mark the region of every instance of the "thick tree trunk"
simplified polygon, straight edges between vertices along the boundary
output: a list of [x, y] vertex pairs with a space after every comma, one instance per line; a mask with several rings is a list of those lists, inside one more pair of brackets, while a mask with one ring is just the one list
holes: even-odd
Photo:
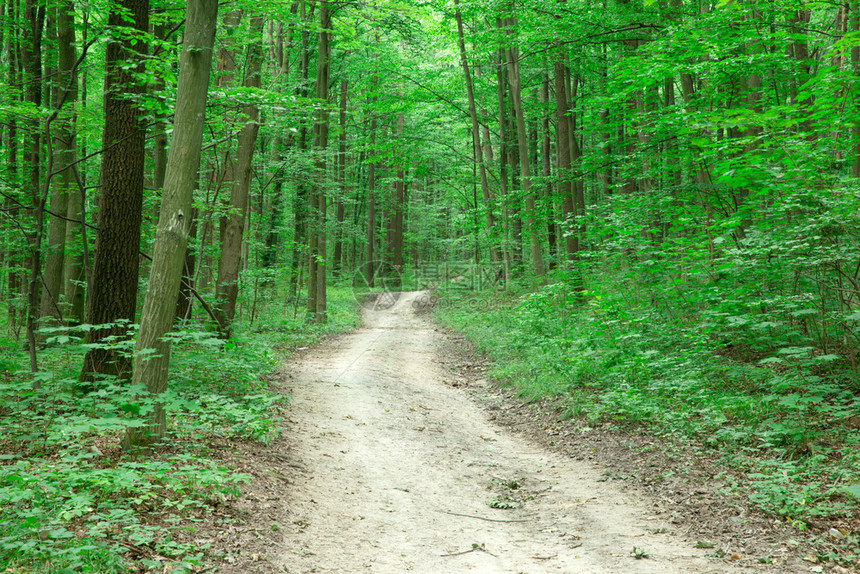
[[[104, 107], [103, 154], [101, 168], [101, 190], [98, 213], [98, 223], [91, 285], [87, 294], [85, 321], [93, 325], [112, 325], [107, 328], [88, 331], [87, 344], [103, 343], [106, 337], [126, 338], [127, 325], [134, 322], [137, 299], [145, 149], [145, 125], [142, 118], [144, 113], [136, 104], [134, 96], [144, 92], [145, 86], [133, 75], [142, 72], [141, 65], [129, 69], [129, 62], [139, 62], [146, 53], [146, 41], [140, 41], [139, 35], [149, 31], [149, 0], [120, 0], [117, 10], [112, 10], [108, 18], [108, 26], [118, 30], [131, 20], [132, 29], [118, 34], [107, 44]], [[89, 351], [84, 360], [83, 377], [88, 381], [96, 374], [121, 376], [128, 373], [132, 359], [102, 345]]]
[[[231, 326], [234, 321], [239, 288], [239, 272], [241, 268], [244, 231], [249, 203], [251, 164], [256, 144], [259, 127], [259, 110], [255, 104], [247, 103], [242, 107], [242, 117], [245, 122], [239, 134], [237, 152], [229, 206], [229, 213], [222, 239], [221, 254], [218, 267], [218, 277], [216, 289], [216, 298], [218, 302], [215, 312], [219, 322], [219, 330], [222, 337], [227, 338], [231, 335]], [[244, 87], [253, 89], [261, 87], [262, 37], [264, 21], [261, 16], [255, 16], [250, 19], [251, 39], [247, 51]]]
[[[153, 249], [153, 261], [136, 344], [133, 384], [144, 384], [151, 395], [157, 395], [166, 390], [170, 350], [169, 342], [163, 338], [173, 325], [188, 233], [191, 223], [193, 191], [199, 169], [206, 100], [210, 74], [218, 3], [214, 0], [188, 0], [185, 40], [181, 54], [173, 135], [170, 147], [156, 239]], [[161, 405], [157, 404], [147, 427], [129, 429], [123, 441], [124, 448], [152, 443], [161, 438], [166, 430], [166, 415]]]

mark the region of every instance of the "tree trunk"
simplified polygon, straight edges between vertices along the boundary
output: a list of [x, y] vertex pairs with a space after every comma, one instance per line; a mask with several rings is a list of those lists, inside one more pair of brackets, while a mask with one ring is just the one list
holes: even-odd
[[[531, 191], [531, 183], [530, 164], [528, 154], [528, 145], [522, 98], [518, 60], [519, 60], [519, 50], [515, 47], [509, 47], [506, 51], [507, 68], [509, 85], [515, 117], [520, 169], [520, 185], [526, 200], [527, 221], [533, 270], [536, 276], [541, 277], [546, 273], [539, 237], [539, 232], [536, 224], [535, 199]], [[511, 27], [516, 25], [515, 19], [509, 17], [504, 25]]]
[[[186, 247], [182, 273], [176, 309], [176, 321], [184, 321], [190, 319], [193, 306], [193, 283], [195, 272], [195, 265], [197, 257], [191, 241], [186, 240]], [[198, 220], [198, 210], [192, 207], [191, 218], [191, 226], [188, 235], [189, 240], [193, 240], [197, 237]]]
[[[218, 279], [216, 289], [216, 298], [218, 302], [215, 313], [218, 318], [220, 335], [224, 338], [229, 338], [235, 315], [239, 284], [239, 273], [241, 266], [245, 223], [249, 204], [251, 165], [259, 128], [259, 110], [255, 104], [247, 103], [242, 106], [242, 117], [246, 120], [239, 135], [229, 208], [225, 229], [222, 240], [221, 255], [218, 267]], [[262, 38], [264, 19], [258, 15], [250, 19], [251, 39], [247, 51], [244, 87], [252, 89], [261, 88]]]
[[[506, 289], [510, 288], [513, 275], [519, 263], [515, 256], [516, 252], [511, 245], [510, 220], [510, 211], [509, 207], [510, 195], [508, 188], [507, 143], [507, 109], [505, 96], [507, 89], [503, 67], [503, 59], [502, 50], [498, 50], [496, 54], [497, 84], [497, 95], [499, 114], [499, 177], [502, 208], [502, 221], [503, 233], [502, 246]], [[491, 148], [486, 152], [491, 155]]]
[[340, 83], [339, 108], [339, 124], [338, 161], [338, 177], [340, 193], [336, 203], [336, 218], [335, 241], [332, 260], [334, 274], [339, 274], [342, 264], [342, 251], [343, 235], [342, 226], [345, 214], [343, 200], [347, 195], [346, 174], [346, 119], [348, 79], [342, 79]]
[[106, 68], [104, 92], [104, 122], [101, 185], [92, 279], [87, 295], [85, 321], [92, 325], [110, 325], [110, 327], [88, 331], [87, 344], [102, 344], [86, 353], [82, 377], [90, 381], [95, 374], [120, 376], [127, 374], [132, 360], [116, 350], [107, 348], [104, 343], [106, 337], [127, 338], [127, 325], [134, 322], [137, 299], [145, 149], [145, 125], [142, 119], [144, 112], [136, 105], [134, 95], [142, 94], [146, 88], [134, 75], [143, 71], [141, 64], [129, 69], [129, 62], [139, 63], [146, 54], [146, 41], [139, 41], [139, 35], [149, 32], [149, 0], [120, 0], [117, 9], [111, 11], [108, 18], [108, 26], [117, 30], [127, 24], [130, 15], [132, 26], [130, 30], [116, 34], [106, 47]]
[[40, 307], [40, 316], [60, 319], [65, 311], [60, 308], [60, 295], [64, 286], [63, 277], [67, 230], [67, 217], [69, 198], [77, 194], [72, 165], [75, 153], [74, 109], [77, 96], [77, 75], [74, 69], [77, 56], [74, 44], [74, 7], [71, 0], [66, 0], [54, 8], [53, 19], [56, 31], [58, 56], [58, 75], [53, 89], [52, 104], [59, 112], [52, 140], [53, 156], [54, 189], [50, 202], [50, 211], [47, 259], [43, 275], [44, 283]]
[[573, 174], [571, 169], [570, 130], [570, 123], [567, 116], [569, 112], [567, 100], [567, 90], [565, 84], [565, 66], [563, 57], [560, 53], [554, 64], [554, 82], [556, 106], [557, 161], [558, 165], [559, 189], [562, 205], [562, 214], [564, 221], [565, 248], [568, 261], [574, 260], [578, 255], [579, 247], [578, 236], [571, 231], [575, 218], [575, 212], [573, 188]]
[[[317, 209], [315, 217], [316, 252], [311, 254], [311, 259], [317, 264], [311, 269], [316, 273], [315, 323], [325, 323], [327, 319], [327, 294], [326, 287], [327, 269], [326, 234], [327, 200], [326, 193], [327, 167], [326, 154], [329, 126], [329, 114], [327, 108], [323, 106], [317, 112], [314, 147], [317, 155], [315, 166], [314, 188], [312, 192], [315, 197], [314, 203]], [[331, 56], [330, 43], [332, 23], [328, 0], [322, 0], [320, 7], [320, 25], [318, 51], [318, 66], [316, 82], [316, 99], [321, 102], [327, 102], [329, 95], [330, 60]]]
[[[24, 287], [27, 301], [26, 322], [26, 337], [29, 349], [31, 371], [37, 371], [35, 330], [39, 312], [40, 280], [41, 265], [40, 261], [44, 205], [46, 201], [41, 189], [41, 151], [42, 143], [40, 122], [38, 117], [27, 120], [27, 138], [29, 145], [25, 148], [24, 161], [24, 172], [28, 179], [25, 188], [29, 190], [31, 198], [29, 202], [32, 207], [32, 228], [28, 229], [25, 222], [25, 232], [29, 245], [29, 280]], [[42, 35], [45, 17], [45, 6], [37, 6], [35, 0], [25, 0], [25, 40], [22, 46], [22, 59], [25, 78], [25, 101], [38, 110], [42, 104], [42, 91], [44, 78], [42, 76]]]
[[[472, 126], [473, 157], [478, 166], [481, 189], [486, 211], [486, 225], [489, 237], [491, 241], [494, 234], [495, 221], [494, 220], [492, 200], [485, 165], [482, 160], [483, 154], [480, 141], [480, 127], [477, 115], [477, 109], [474, 94], [472, 79], [466, 54], [462, 18], [459, 8], [459, 0], [455, 0], [455, 17], [457, 25], [460, 59], [464, 74], [469, 112]], [[493, 262], [498, 262], [500, 258], [498, 246], [490, 245]]]
[[549, 76], [546, 72], [543, 78], [540, 99], [545, 111], [542, 117], [542, 129], [541, 150], [542, 174], [544, 181], [544, 188], [542, 198], [544, 206], [543, 211], [550, 214], [547, 223], [547, 231], [549, 254], [548, 268], [552, 271], [556, 266], [558, 256], [556, 234], [554, 195], [551, 168], [551, 144], [549, 98]]
[[[6, 298], [8, 313], [8, 324], [14, 334], [18, 337], [21, 315], [20, 308], [17, 302], [23, 281], [20, 269], [22, 263], [20, 235], [18, 228], [10, 231], [6, 237], [8, 280]], [[9, 33], [6, 38], [5, 47], [7, 63], [7, 74], [6, 79], [10, 97], [9, 105], [12, 109], [20, 104], [22, 79], [21, 74], [21, 62], [18, 35]], [[18, 183], [19, 171], [18, 123], [16, 114], [10, 113], [7, 118], [6, 141], [6, 164], [5, 175], [9, 182]], [[3, 207], [11, 222], [18, 221], [20, 217], [19, 203], [12, 198], [4, 198]], [[19, 3], [9, 0], [7, 6], [7, 17], [13, 21], [17, 21]]]
[[368, 207], [367, 218], [367, 236], [366, 240], [367, 260], [367, 268], [364, 278], [368, 287], [374, 287], [376, 266], [375, 255], [376, 229], [376, 202], [375, 198], [376, 174], [376, 161], [374, 157], [376, 153], [376, 140], [377, 122], [375, 105], [377, 101], [378, 77], [375, 73], [371, 80], [372, 99], [370, 133], [370, 150], [371, 160], [368, 167], [367, 200]]
[[[851, 166], [851, 175], [856, 178], [860, 177], [860, 119], [857, 119], [851, 129], [853, 144], [853, 152], [854, 156]], [[853, 0], [849, 9], [849, 21], [850, 31], [856, 35], [860, 30], [860, 1]], [[852, 73], [855, 77], [860, 77], [860, 46], [852, 44], [850, 54]]]
[[[170, 146], [152, 265], [136, 344], [133, 384], [143, 384], [152, 396], [166, 391], [169, 362], [170, 345], [163, 337], [173, 325], [188, 232], [191, 222], [193, 192], [200, 162], [205, 110], [211, 65], [218, 5], [217, 0], [188, 0], [185, 39], [181, 55], [172, 141]], [[161, 404], [157, 404], [147, 427], [129, 429], [123, 441], [124, 448], [152, 443], [160, 439], [166, 431], [166, 415]]]
[[[308, 208], [308, 196], [307, 187], [304, 181], [300, 181], [297, 185], [296, 194], [293, 205], [294, 225], [293, 242], [289, 294], [290, 299], [297, 299], [299, 295], [299, 280], [300, 270], [306, 251]], [[298, 10], [299, 3], [293, 3], [297, 10], [292, 12], [294, 14], [299, 11], [301, 23], [301, 45], [299, 61], [299, 80], [295, 92], [298, 97], [308, 98], [309, 52], [309, 39], [310, 17], [307, 12], [305, 2], [300, 2], [300, 10]], [[307, 129], [303, 124], [299, 131], [298, 140], [299, 151], [303, 152], [307, 147]]]

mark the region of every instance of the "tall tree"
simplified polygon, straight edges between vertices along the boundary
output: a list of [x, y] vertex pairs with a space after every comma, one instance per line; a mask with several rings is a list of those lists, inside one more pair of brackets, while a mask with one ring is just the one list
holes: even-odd
[[[244, 123], [239, 135], [227, 220], [222, 239], [221, 254], [218, 267], [218, 279], [216, 291], [218, 301], [217, 312], [222, 336], [229, 337], [231, 333], [231, 325], [234, 319], [239, 288], [239, 273], [241, 266], [245, 222], [248, 214], [251, 177], [251, 165], [259, 129], [259, 110], [256, 104], [251, 101], [242, 106], [242, 116]], [[263, 17], [253, 15], [250, 19], [251, 35], [252, 39], [247, 47], [246, 68], [244, 76], [244, 88], [260, 89], [261, 82]]]
[[[519, 154], [520, 174], [520, 185], [526, 200], [527, 219], [529, 230], [530, 251], [534, 273], [539, 277], [544, 275], [546, 271], [539, 236], [539, 232], [536, 221], [536, 212], [535, 197], [531, 190], [532, 182], [524, 110], [522, 100], [522, 93], [519, 62], [519, 49], [514, 45], [510, 45], [505, 52], [509, 86], [515, 117], [517, 145]], [[516, 25], [516, 19], [508, 18], [502, 22], [510, 33]]]
[[[331, 35], [332, 19], [328, 0], [322, 0], [320, 6], [320, 26], [318, 42], [318, 53], [316, 85], [316, 97], [320, 104], [314, 128], [314, 152], [315, 156], [311, 206], [313, 223], [311, 227], [312, 241], [309, 262], [309, 301], [313, 301], [315, 322], [324, 323], [327, 319], [327, 203], [326, 184], [327, 170], [326, 151], [328, 142], [329, 122], [328, 104], [331, 49]], [[312, 289], [315, 295], [311, 300]]]
[[336, 203], [335, 212], [336, 223], [335, 232], [335, 240], [332, 258], [332, 269], [334, 274], [339, 273], [342, 266], [343, 252], [343, 224], [345, 216], [344, 199], [347, 193], [346, 174], [347, 139], [346, 127], [347, 111], [347, 98], [348, 80], [345, 78], [340, 81], [339, 110], [338, 154], [337, 158], [339, 193]]
[[33, 372], [37, 371], [35, 330], [39, 314], [39, 305], [41, 261], [41, 248], [43, 229], [43, 210], [46, 198], [41, 189], [42, 175], [42, 141], [39, 114], [42, 103], [43, 79], [42, 68], [42, 38], [46, 13], [46, 7], [32, 0], [25, 0], [25, 37], [22, 47], [22, 61], [25, 81], [24, 98], [34, 112], [30, 119], [26, 122], [26, 134], [29, 145], [25, 147], [24, 159], [25, 187], [29, 192], [32, 218], [31, 228], [25, 232], [30, 245], [29, 266], [29, 279], [26, 285], [26, 336], [28, 343], [30, 358], [30, 367]]
[[143, 61], [148, 53], [149, 0], [119, 0], [112, 8], [108, 17], [108, 31], [110, 35], [105, 54], [104, 121], [97, 230], [92, 271], [92, 284], [88, 286], [85, 321], [92, 325], [109, 325], [87, 332], [87, 344], [97, 345], [88, 351], [84, 360], [84, 377], [86, 381], [97, 374], [118, 376], [128, 374], [132, 359], [116, 350], [115, 340], [127, 338], [128, 324], [135, 321], [139, 272], [140, 235], [142, 218], [146, 129], [143, 112], [136, 98], [147, 90], [139, 76], [143, 71]]
[[52, 9], [52, 21], [56, 36], [58, 59], [58, 72], [52, 87], [52, 106], [58, 110], [51, 142], [52, 150], [51, 173], [47, 174], [54, 177], [54, 189], [51, 199], [48, 238], [48, 253], [43, 276], [43, 285], [40, 316], [61, 318], [60, 293], [64, 291], [64, 270], [66, 242], [69, 198], [77, 194], [72, 163], [75, 155], [74, 109], [77, 97], [76, 53], [74, 31], [74, 6], [72, 0], [65, 0]]
[[[495, 225], [491, 195], [485, 165], [482, 159], [483, 153], [480, 141], [480, 128], [478, 119], [472, 79], [466, 53], [462, 17], [459, 7], [459, 0], [455, 0], [455, 16], [458, 34], [458, 41], [461, 65], [463, 69], [466, 88], [469, 113], [472, 127], [471, 131], [474, 162], [478, 162], [478, 167], [481, 189], [486, 211], [486, 225], [489, 236], [492, 240]], [[497, 245], [491, 245], [491, 250], [493, 261], [498, 262], [500, 257]]]
[[[191, 221], [193, 192], [200, 164], [202, 138], [218, 8], [218, 0], [188, 0], [185, 35], [181, 54], [173, 132], [166, 169], [165, 182], [153, 255], [153, 260], [136, 343], [133, 383], [143, 384], [154, 399], [167, 388], [170, 346], [164, 335], [172, 328], [184, 260], [186, 243]], [[156, 404], [147, 427], [129, 429], [122, 443], [125, 448], [155, 442], [166, 432], [166, 416], [162, 404]]]

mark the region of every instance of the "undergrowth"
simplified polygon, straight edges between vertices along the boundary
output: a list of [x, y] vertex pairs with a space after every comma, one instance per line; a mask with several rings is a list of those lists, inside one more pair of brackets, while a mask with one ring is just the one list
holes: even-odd
[[0, 339], [0, 570], [12, 572], [70, 572], [119, 573], [142, 568], [167, 572], [190, 572], [204, 563], [214, 551], [204, 545], [177, 542], [172, 533], [232, 497], [237, 497], [249, 476], [236, 469], [223, 466], [210, 454], [213, 443], [239, 440], [266, 443], [279, 434], [281, 412], [288, 399], [267, 383], [267, 375], [274, 370], [278, 356], [292, 348], [311, 344], [325, 334], [350, 329], [359, 321], [349, 289], [330, 289], [328, 325], [314, 326], [274, 305], [262, 307], [254, 322], [239, 322], [234, 338], [225, 342], [203, 325], [187, 325], [171, 335], [174, 342], [168, 391], [159, 397], [169, 413], [170, 427], [164, 440], [148, 453], [124, 453], [118, 446], [127, 428], [143, 424], [143, 418], [153, 406], [142, 391], [123, 381], [103, 381], [92, 392], [82, 393], [78, 380], [85, 347], [81, 338], [86, 327], [45, 330], [46, 346], [40, 352], [39, 388], [35, 390], [20, 340]]
[[[710, 305], [700, 315], [661, 312], [657, 305], [635, 303], [636, 294], [609, 284], [592, 286], [584, 295], [571, 289], [571, 278], [559, 273], [553, 282], [533, 290], [522, 286], [506, 291], [469, 292], [447, 284], [438, 294], [437, 317], [466, 336], [494, 362], [494, 376], [504, 384], [513, 385], [526, 400], [552, 399], [568, 418], [625, 430], [662, 436], [666, 444], [694, 444], [749, 477], [750, 502], [802, 529], [823, 519], [856, 531], [860, 490], [860, 403], [853, 369], [832, 353], [824, 353], [795, 332], [778, 336], [772, 326], [733, 325], [718, 305]], [[839, 561], [848, 563], [860, 557], [859, 532], [854, 532]]]

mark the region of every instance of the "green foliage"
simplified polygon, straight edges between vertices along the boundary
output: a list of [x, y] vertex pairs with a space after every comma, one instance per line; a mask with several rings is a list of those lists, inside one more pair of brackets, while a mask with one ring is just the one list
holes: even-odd
[[[758, 306], [743, 307], [723, 299], [706, 306], [696, 303], [691, 277], [683, 280], [652, 274], [656, 261], [646, 262], [625, 270], [602, 267], [602, 274], [589, 276], [589, 290], [581, 295], [571, 289], [572, 280], [562, 271], [553, 282], [534, 291], [466, 293], [443, 289], [438, 315], [454, 328], [465, 332], [495, 363], [494, 375], [517, 388], [526, 399], [551, 398], [566, 410], [566, 416], [628, 430], [641, 429], [670, 441], [692, 442], [721, 456], [725, 463], [751, 473], [752, 501], [763, 509], [795, 520], [856, 515], [857, 503], [849, 494], [860, 478], [857, 455], [860, 435], [847, 421], [860, 410], [860, 400], [854, 392], [851, 366], [808, 345], [797, 344], [804, 339], [796, 330], [786, 329], [785, 339], [773, 337], [774, 325], [765, 325]], [[712, 284], [698, 291], [700, 298], [720, 293]], [[659, 303], [672, 292], [683, 292], [669, 304]], [[761, 328], [772, 336], [761, 337]], [[757, 358], [774, 357], [776, 362]]]
[[[85, 347], [80, 338], [89, 327], [45, 329], [47, 347], [41, 351], [46, 370], [36, 374], [42, 385], [37, 391], [21, 368], [26, 359], [14, 340], [0, 340], [0, 377], [0, 423], [4, 429], [0, 450], [0, 569], [27, 568], [34, 572], [129, 572], [129, 549], [169, 558], [177, 571], [189, 571], [204, 564], [211, 553], [207, 546], [174, 542], [171, 532], [230, 498], [237, 497], [249, 476], [207, 457], [211, 444], [221, 440], [270, 442], [280, 431], [281, 412], [288, 399], [265, 381], [267, 375], [277, 368], [276, 360], [287, 348], [309, 344], [328, 333], [353, 327], [358, 317], [347, 289], [334, 289], [330, 296], [332, 321], [324, 327], [309, 327], [283, 318], [279, 305], [264, 304], [254, 330], [240, 322], [236, 338], [225, 342], [210, 332], [187, 327], [170, 335], [173, 345], [169, 390], [157, 397], [167, 411], [171, 426], [163, 442], [151, 453], [130, 454], [119, 451], [119, 442], [127, 428], [143, 425], [156, 399], [124, 381], [105, 381], [91, 392], [82, 395], [76, 382]], [[164, 563], [144, 556], [137, 561], [140, 568], [163, 569]]]

